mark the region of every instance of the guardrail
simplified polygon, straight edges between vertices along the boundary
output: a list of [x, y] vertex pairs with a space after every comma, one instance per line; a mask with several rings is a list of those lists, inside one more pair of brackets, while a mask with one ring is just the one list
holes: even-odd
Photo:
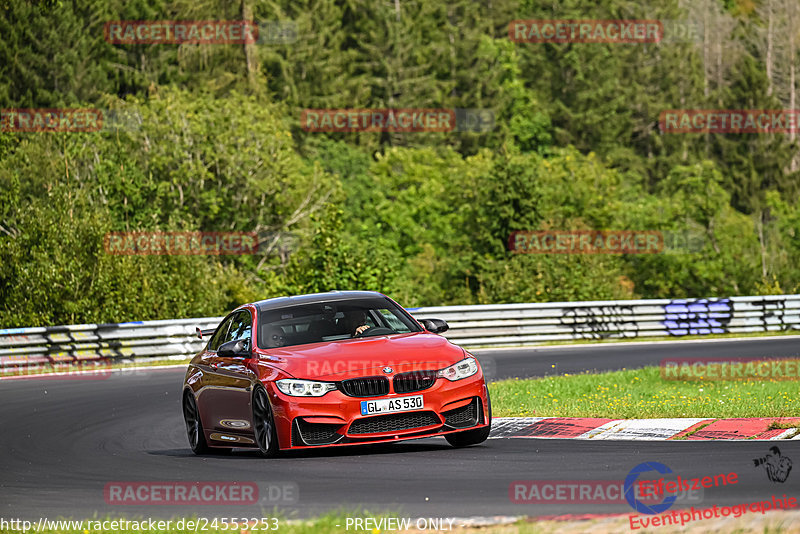
[[[653, 337], [800, 330], [800, 295], [697, 299], [676, 299], [510, 304], [413, 308], [408, 310], [417, 318], [441, 318], [448, 322], [450, 329], [444, 335], [455, 343], [467, 347], [498, 347], [531, 344], [549, 341]], [[223, 317], [192, 319], [8, 329], [0, 330], [0, 368], [30, 366], [115, 359], [165, 358], [183, 359], [201, 350], [205, 342], [196, 338], [195, 328], [214, 328]]]

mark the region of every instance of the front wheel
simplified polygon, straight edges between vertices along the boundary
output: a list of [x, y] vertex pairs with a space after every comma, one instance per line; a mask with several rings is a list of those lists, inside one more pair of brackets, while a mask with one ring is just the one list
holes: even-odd
[[204, 432], [196, 402], [192, 393], [187, 391], [184, 395], [183, 402], [183, 413], [186, 426], [187, 434], [191, 449], [197, 455], [209, 454], [210, 450], [205, 439]]
[[478, 444], [484, 442], [489, 436], [491, 428], [492, 413], [491, 402], [487, 394], [487, 399], [489, 407], [488, 414], [489, 414], [487, 427], [444, 435], [445, 439], [454, 447], [465, 447]]
[[279, 451], [278, 440], [271, 408], [266, 391], [263, 388], [259, 387], [255, 389], [253, 397], [253, 421], [256, 440], [256, 443], [262, 456], [267, 457], [274, 457]]

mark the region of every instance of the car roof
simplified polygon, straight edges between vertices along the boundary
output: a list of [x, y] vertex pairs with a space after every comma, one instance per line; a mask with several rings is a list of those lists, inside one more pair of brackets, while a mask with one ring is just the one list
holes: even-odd
[[330, 292], [273, 298], [252, 303], [259, 311], [263, 311], [297, 305], [337, 301], [344, 301], [365, 298], [389, 298], [379, 292], [369, 291], [330, 291]]

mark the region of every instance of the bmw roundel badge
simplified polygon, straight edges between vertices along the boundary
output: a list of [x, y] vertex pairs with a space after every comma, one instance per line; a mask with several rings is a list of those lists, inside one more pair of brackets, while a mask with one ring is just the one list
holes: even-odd
[[392, 368], [387, 366], [383, 368], [383, 372], [386, 374], [390, 374], [394, 371], [393, 370]]

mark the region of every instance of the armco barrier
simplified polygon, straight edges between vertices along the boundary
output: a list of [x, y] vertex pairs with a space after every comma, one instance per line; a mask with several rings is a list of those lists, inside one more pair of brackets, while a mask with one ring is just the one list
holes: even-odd
[[[512, 304], [430, 307], [408, 309], [417, 318], [442, 318], [450, 324], [450, 330], [444, 335], [459, 345], [467, 347], [497, 347], [530, 344], [547, 341], [652, 337], [800, 330], [800, 295], [700, 299], [676, 299]], [[0, 367], [28, 366], [64, 362], [157, 357], [162, 358], [185, 358], [201, 349], [205, 343], [195, 337], [195, 328], [214, 328], [222, 318], [205, 318], [106, 324], [7, 329], [0, 331]]]

